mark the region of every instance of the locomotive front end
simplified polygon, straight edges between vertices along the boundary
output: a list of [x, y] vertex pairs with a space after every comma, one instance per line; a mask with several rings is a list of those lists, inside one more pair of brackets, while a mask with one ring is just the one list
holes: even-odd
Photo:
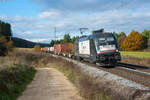
[[97, 57], [96, 55], [97, 62], [110, 66], [111, 65], [115, 65], [117, 61], [120, 61], [121, 59], [120, 53], [119, 53], [116, 39], [112, 33], [103, 33], [99, 34], [95, 34], [95, 40], [94, 38], [96, 50], [97, 52]]

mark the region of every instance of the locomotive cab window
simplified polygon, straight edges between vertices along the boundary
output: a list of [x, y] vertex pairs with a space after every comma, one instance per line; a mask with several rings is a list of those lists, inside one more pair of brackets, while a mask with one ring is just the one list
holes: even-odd
[[95, 38], [95, 44], [98, 51], [102, 48], [99, 47], [105, 47], [109, 45], [110, 46], [115, 46], [116, 44], [115, 45], [115, 41], [114, 37], [99, 37]]

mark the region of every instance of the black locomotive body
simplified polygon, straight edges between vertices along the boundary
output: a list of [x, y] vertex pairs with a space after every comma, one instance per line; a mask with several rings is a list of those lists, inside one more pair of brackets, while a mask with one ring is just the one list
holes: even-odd
[[120, 54], [118, 50], [117, 41], [114, 35], [111, 33], [104, 32], [104, 30], [103, 29], [99, 30], [93, 31], [91, 35], [87, 36], [83, 36], [79, 38], [79, 39], [74, 42], [74, 56], [79, 59], [82, 60], [80, 59], [86, 60], [92, 63], [99, 63], [106, 66], [113, 66], [117, 63], [116, 62], [121, 60], [121, 58]]

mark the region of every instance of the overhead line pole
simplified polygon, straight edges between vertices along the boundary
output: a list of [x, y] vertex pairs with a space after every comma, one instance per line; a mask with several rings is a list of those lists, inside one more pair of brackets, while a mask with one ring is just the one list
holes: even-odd
[[56, 39], [56, 26], [54, 29], [55, 41]]

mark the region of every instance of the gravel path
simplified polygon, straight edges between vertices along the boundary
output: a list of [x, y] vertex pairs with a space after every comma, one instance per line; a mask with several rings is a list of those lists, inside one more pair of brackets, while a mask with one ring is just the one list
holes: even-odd
[[39, 68], [38, 70], [37, 68], [37, 73], [34, 79], [30, 85], [28, 85], [27, 89], [23, 92], [22, 96], [19, 97], [18, 100], [82, 100], [80, 96], [77, 93], [76, 89], [67, 79], [62, 73], [53, 68]]

